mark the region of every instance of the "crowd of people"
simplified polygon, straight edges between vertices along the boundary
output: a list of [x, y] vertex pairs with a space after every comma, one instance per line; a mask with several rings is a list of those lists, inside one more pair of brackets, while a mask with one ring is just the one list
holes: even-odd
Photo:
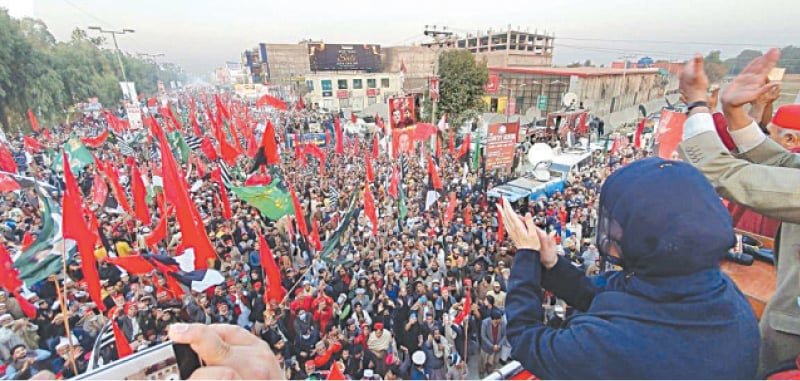
[[[699, 217], [717, 221], [719, 250], [696, 256], [683, 255], [681, 265], [634, 250], [653, 246], [644, 233], [596, 241], [617, 242], [617, 255], [595, 245], [595, 235], [609, 235], [608, 215], [602, 216], [600, 190], [611, 175], [650, 153], [633, 146], [593, 152], [590, 164], [563, 177], [565, 190], [513, 204], [488, 197], [488, 190], [512, 178], [510, 173], [484, 173], [471, 154], [457, 156], [417, 143], [416, 154], [397, 157], [380, 145], [382, 130], [361, 135], [339, 134], [333, 116], [306, 109], [271, 111], [232, 99], [240, 115], [219, 116], [261, 135], [270, 130], [258, 118], [274, 123], [280, 162], [267, 171], [259, 156], [240, 153], [228, 166], [198, 145], [180, 167], [215, 254], [209, 266], [225, 279], [201, 291], [184, 288], [177, 292], [171, 275], [162, 270], [144, 273], [127, 271], [124, 259], [144, 255], [173, 259], [186, 253], [180, 224], [154, 191], [146, 205], [153, 219], [148, 225], [121, 207], [134, 198], [128, 186], [140, 169], [147, 185], [160, 176], [157, 138], [137, 140], [132, 150], [119, 149], [130, 133], [121, 133], [90, 149], [97, 160], [82, 167], [76, 174], [85, 209], [98, 233], [95, 253], [103, 306], [91, 298], [86, 265], [78, 255], [68, 254], [63, 268], [25, 287], [0, 292], [0, 354], [2, 379], [27, 379], [43, 370], [67, 378], [86, 372], [90, 363], [119, 360], [122, 343], [136, 353], [170, 338], [169, 327], [176, 323], [225, 324], [239, 326], [262, 340], [274, 353], [286, 379], [326, 379], [335, 365], [349, 379], [464, 379], [485, 376], [515, 358], [540, 375], [563, 376], [576, 375], [526, 352], [526, 345], [536, 345], [540, 354], [562, 351], [537, 338], [540, 324], [561, 333], [600, 312], [596, 308], [574, 321], [569, 317], [587, 311], [603, 287], [655, 301], [644, 314], [655, 314], [687, 287], [705, 296], [708, 274], [718, 274], [718, 256], [728, 250], [729, 216], [714, 209]], [[110, 125], [119, 116], [85, 116], [76, 122], [52, 126], [34, 133], [9, 135], [4, 143], [17, 165], [17, 189], [6, 191], [0, 201], [3, 246], [14, 259], [37, 242], [48, 217], [41, 193], [43, 187], [57, 203], [67, 184], [47, 150], [58, 150], [72, 137], [94, 137], [119, 127]], [[252, 183], [255, 177], [264, 182], [291, 183], [298, 199], [301, 218], [319, 234], [321, 245], [299, 233], [300, 224], [290, 215], [272, 220], [228, 189]], [[643, 178], [669, 166], [676, 179], [697, 190], [697, 205], [711, 205], [718, 196], [689, 166], [644, 160], [616, 178]], [[211, 108], [196, 99], [207, 95], [183, 93], [172, 104], [184, 127], [173, 122], [184, 137], [196, 135], [196, 127], [208, 129], [214, 114], [223, 114], [219, 101]], [[547, 289], [550, 268], [583, 280], [621, 266], [625, 271], [606, 277], [608, 285], [577, 283], [592, 293], [563, 298], [564, 288]], [[705, 225], [661, 226], [670, 215], [657, 201], [647, 213], [660, 216], [658, 220], [625, 220], [621, 230], [664, 229], [661, 235], [710, 233]], [[319, 121], [328, 133], [324, 159], [300, 158], [288, 142]], [[552, 235], [522, 247], [525, 257], [542, 259], [542, 267], [534, 260], [530, 278], [512, 280], [512, 267], [525, 230], [532, 235], [536, 227]], [[744, 300], [728, 279], [719, 274], [725, 297], [713, 303], [745, 311]], [[636, 320], [643, 335], [660, 341], [663, 325]], [[734, 379], [756, 368], [749, 350], [738, 368], [726, 368]], [[261, 244], [267, 243], [279, 270], [278, 279], [269, 276]], [[613, 376], [628, 376], [611, 360], [590, 369]], [[738, 321], [750, 344], [755, 343], [751, 312]], [[519, 286], [528, 284], [531, 300], [542, 303], [541, 317], [536, 308], [527, 310]], [[167, 234], [155, 243], [148, 240], [165, 217]], [[670, 191], [654, 184], [636, 183], [648, 194]], [[169, 123], [166, 109], [150, 109], [158, 123]], [[108, 176], [108, 163], [118, 170], [121, 193]], [[781, 344], [765, 353], [776, 358], [791, 350]], [[762, 330], [773, 336], [787, 335], [762, 320]], [[641, 216], [641, 209], [614, 208], [612, 213]], [[674, 243], [652, 252], [675, 253]], [[517, 212], [532, 226], [520, 229]], [[636, 197], [617, 189], [612, 198]], [[286, 296], [276, 301], [271, 295], [278, 288]], [[39, 150], [31, 150], [31, 137], [42, 144]], [[443, 185], [434, 187], [431, 167]], [[95, 198], [99, 181], [106, 197]], [[703, 282], [686, 284], [702, 272]], [[673, 318], [684, 317], [679, 302]], [[745, 205], [753, 201], [742, 195], [737, 201]], [[651, 274], [667, 274], [652, 284]], [[223, 192], [230, 196], [229, 207], [221, 200]], [[729, 317], [715, 315], [721, 325]], [[468, 371], [477, 362], [478, 375]], [[668, 279], [670, 292], [661, 292]], [[222, 171], [227, 181], [216, 181]], [[624, 260], [606, 261], [616, 255]]]
[[[198, 152], [191, 152], [208, 166], [204, 174], [192, 165], [185, 165], [192, 194], [217, 255], [213, 266], [226, 278], [226, 283], [178, 297], [167, 286], [167, 274], [134, 275], [113, 264], [114, 258], [145, 254], [177, 256], [181, 249], [181, 233], [177, 222], [169, 216], [168, 237], [154, 246], [147, 246], [145, 238], [154, 228], [121, 211], [113, 191], [101, 205], [91, 200], [94, 182], [103, 180], [103, 172], [91, 163], [76, 174], [86, 204], [98, 219], [100, 236], [95, 252], [105, 308], [118, 307], [112, 317], [135, 352], [164, 341], [167, 327], [176, 321], [236, 324], [264, 339], [283, 361], [288, 379], [320, 378], [336, 360], [345, 364], [344, 374], [353, 379], [427, 377], [461, 379], [468, 377], [467, 359], [476, 358], [481, 377], [511, 359], [504, 308], [509, 272], [515, 249], [499, 235], [495, 199], [487, 198], [485, 191], [509, 178], [511, 173], [482, 173], [468, 164], [473, 155], [457, 160], [446, 153], [438, 159], [443, 185], [437, 203], [426, 205], [428, 168], [415, 157], [405, 157], [402, 179], [407, 215], [400, 219], [397, 199], [389, 194], [391, 180], [399, 161], [383, 148], [372, 163], [375, 178], [372, 184], [378, 218], [377, 235], [372, 234], [371, 222], [362, 211], [366, 155], [372, 152], [372, 136], [346, 136], [347, 153], [336, 155], [330, 142], [323, 176], [316, 162], [302, 166], [286, 143], [287, 137], [307, 132], [309, 123], [320, 122], [333, 133], [333, 116], [305, 110], [264, 113], [274, 121], [282, 158], [279, 174], [293, 184], [309, 222], [317, 220], [322, 243], [339, 238], [346, 242], [336, 253], [337, 260], [323, 260], [307, 237], [291, 237], [292, 222], [284, 218], [275, 222], [261, 217], [258, 211], [230, 192], [232, 218], [224, 218], [223, 206], [217, 199], [220, 189], [209, 173], [221, 165]], [[36, 307], [35, 317], [26, 317], [12, 295], [0, 295], [0, 350], [7, 378], [24, 378], [44, 368], [67, 378], [85, 371], [96, 339], [107, 332], [108, 319], [89, 297], [79, 258], [67, 258], [66, 270], [28, 287], [20, 296]], [[589, 239], [595, 228], [597, 194], [604, 178], [620, 165], [635, 158], [632, 147], [613, 154], [595, 153], [592, 166], [570, 175], [565, 191], [518, 205], [535, 213], [538, 226], [557, 232], [565, 254], [586, 271], [597, 273], [599, 258]], [[14, 256], [23, 250], [27, 233], [36, 238], [44, 218], [34, 187], [4, 194], [2, 205], [4, 244]], [[21, 135], [9, 137], [8, 146], [19, 160], [19, 174], [52, 186], [55, 196], [64, 188], [62, 174], [52, 168], [52, 158], [43, 153], [27, 152]], [[58, 148], [72, 137], [94, 136], [109, 128], [107, 118], [87, 116], [77, 122], [50, 127], [47, 140], [40, 133], [32, 135], [46, 148]], [[269, 285], [262, 268], [259, 235], [264, 237], [280, 267], [282, 288], [290, 294], [280, 303], [265, 302], [264, 294]], [[116, 164], [123, 187], [130, 183], [133, 170], [113, 140], [91, 150], [98, 159]], [[242, 154], [235, 165], [225, 167], [234, 185], [241, 185], [255, 169], [251, 159]], [[144, 171], [144, 178], [152, 182], [154, 174], [148, 154], [157, 141], [136, 145], [132, 157]], [[174, 107], [184, 120], [186, 137], [192, 134], [187, 118], [193, 98], [184, 93]], [[344, 230], [344, 238], [335, 235], [351, 207], [358, 216]], [[552, 298], [551, 321], [565, 318], [565, 307]], [[452, 220], [445, 219], [451, 191], [457, 194]], [[113, 344], [100, 352], [107, 362], [118, 356]], [[156, 224], [161, 212], [154, 199], [148, 206]]]

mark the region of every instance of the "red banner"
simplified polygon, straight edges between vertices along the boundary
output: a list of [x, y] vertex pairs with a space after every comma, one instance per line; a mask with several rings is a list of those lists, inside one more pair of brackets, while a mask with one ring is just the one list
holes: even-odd
[[414, 144], [413, 136], [415, 128], [411, 127], [413, 128], [397, 129], [392, 130], [392, 149], [393, 157], [397, 157], [401, 153], [409, 154], [413, 153], [413, 142]]
[[485, 149], [486, 171], [499, 168], [506, 168], [510, 169], [513, 163], [515, 148], [517, 142], [519, 127], [519, 122], [513, 123], [489, 125]]
[[439, 98], [439, 78], [437, 77], [431, 77], [429, 81], [429, 89], [431, 100], [434, 102], [438, 102]]
[[489, 74], [489, 77], [484, 89], [486, 93], [488, 93], [492, 94], [496, 93], [499, 87], [499, 74]]
[[366, 95], [369, 97], [374, 97], [380, 95], [380, 89], [376, 88], [370, 88], [366, 90]]
[[349, 94], [347, 90], [338, 90], [336, 94], [337, 96], [337, 98], [348, 98], [349, 96]]
[[666, 110], [662, 110], [662, 112], [657, 130], [657, 136], [656, 141], [658, 145], [658, 156], [664, 159], [671, 160], [679, 159], [677, 152], [677, 148], [682, 140], [684, 122], [686, 121], [686, 115], [682, 113]]
[[390, 127], [392, 129], [409, 127], [415, 125], [414, 101], [414, 97], [399, 97], [397, 98], [391, 98], [389, 101]]

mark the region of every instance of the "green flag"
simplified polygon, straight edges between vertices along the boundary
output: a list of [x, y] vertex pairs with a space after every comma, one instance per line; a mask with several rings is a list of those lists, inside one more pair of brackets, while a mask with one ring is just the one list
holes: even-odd
[[62, 257], [64, 251], [69, 258], [73, 256], [76, 250], [76, 246], [73, 240], [64, 240], [62, 233], [62, 216], [60, 208], [48, 195], [37, 188], [43, 219], [43, 225], [37, 239], [14, 261], [14, 266], [19, 270], [20, 278], [27, 286], [31, 286], [53, 274], [59, 273], [62, 269], [63, 264]]
[[230, 189], [241, 199], [257, 209], [264, 215], [272, 220], [277, 220], [284, 216], [294, 212], [291, 195], [288, 191], [279, 187], [274, 183], [267, 186], [248, 186], [240, 187], [234, 186]]
[[472, 163], [472, 170], [474, 171], [478, 169], [480, 165], [480, 133], [476, 134], [475, 146], [475, 150], [473, 154]]
[[180, 154], [180, 158], [183, 163], [187, 163], [190, 151], [190, 148], [183, 138], [180, 132], [176, 130], [173, 133], [167, 134], [167, 139], [175, 152]]
[[349, 246], [351, 234], [351, 226], [355, 216], [355, 202], [358, 192], [353, 192], [353, 194], [348, 212], [343, 217], [337, 229], [330, 239], [326, 240], [323, 244], [323, 249], [319, 257], [327, 263], [334, 266], [342, 264], [348, 265], [349, 261], [341, 256], [342, 249]]
[[[69, 159], [71, 169], [75, 172], [80, 172], [88, 165], [94, 163], [94, 158], [89, 150], [83, 145], [78, 138], [70, 138], [63, 146], [64, 151], [66, 152]], [[54, 151], [53, 164], [52, 168], [58, 172], [63, 172], [63, 159], [61, 153]]]

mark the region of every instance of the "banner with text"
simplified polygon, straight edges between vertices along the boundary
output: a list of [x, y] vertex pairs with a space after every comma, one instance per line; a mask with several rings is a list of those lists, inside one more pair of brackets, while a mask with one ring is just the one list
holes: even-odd
[[493, 124], [488, 127], [488, 135], [486, 139], [485, 154], [486, 163], [485, 167], [487, 171], [499, 168], [511, 168], [513, 161], [518, 136], [519, 126], [518, 122], [513, 123]]

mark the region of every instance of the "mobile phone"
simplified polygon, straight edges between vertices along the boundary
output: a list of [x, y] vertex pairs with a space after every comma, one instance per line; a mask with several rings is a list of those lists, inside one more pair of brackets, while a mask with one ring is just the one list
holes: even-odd
[[184, 380], [189, 378], [194, 370], [198, 369], [201, 365], [199, 357], [187, 344], [178, 344], [170, 342], [167, 342], [131, 355], [102, 367], [74, 377], [72, 380]]

